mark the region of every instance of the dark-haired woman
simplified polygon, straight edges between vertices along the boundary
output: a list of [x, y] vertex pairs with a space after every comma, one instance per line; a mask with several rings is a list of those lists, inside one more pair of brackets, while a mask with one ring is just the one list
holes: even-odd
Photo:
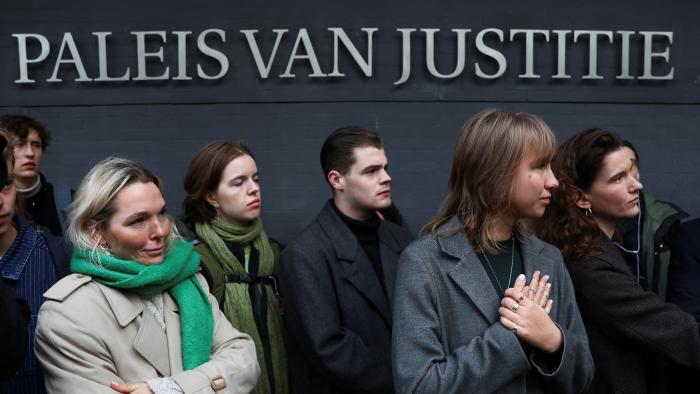
[[279, 245], [267, 237], [260, 218], [261, 200], [258, 171], [254, 157], [248, 148], [238, 142], [212, 142], [204, 147], [192, 160], [186, 174], [184, 184], [186, 195], [183, 205], [186, 221], [194, 230], [200, 243], [195, 247], [202, 257], [202, 262], [212, 283], [212, 292], [219, 302], [224, 313], [235, 327], [253, 338], [262, 372], [254, 393], [286, 394], [288, 390], [287, 369], [282, 318], [275, 274], [279, 257]]
[[623, 141], [610, 132], [599, 129], [589, 129], [575, 135], [559, 147], [553, 161], [553, 170], [561, 185], [554, 193], [552, 202], [537, 227], [537, 235], [561, 249], [576, 291], [576, 297], [585, 323], [596, 368], [596, 372], [590, 393], [667, 393], [666, 365], [677, 365], [700, 369], [700, 331], [694, 318], [674, 305], [662, 302], [654, 292], [643, 290], [636, 269], [627, 264], [620, 251], [618, 235], [621, 223], [639, 212], [639, 194], [642, 188], [635, 154]]

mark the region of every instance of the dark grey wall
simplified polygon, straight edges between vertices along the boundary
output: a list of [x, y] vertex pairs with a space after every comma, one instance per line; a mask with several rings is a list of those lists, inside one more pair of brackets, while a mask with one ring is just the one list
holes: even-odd
[[[546, 119], [561, 141], [585, 127], [605, 127], [634, 142], [641, 155], [644, 186], [656, 196], [673, 201], [695, 215], [700, 214], [700, 163], [699, 110], [700, 32], [696, 20], [700, 6], [688, 1], [670, 4], [649, 1], [589, 2], [575, 6], [557, 2], [500, 1], [497, 5], [485, 2], [349, 2], [340, 5], [317, 1], [288, 3], [211, 1], [198, 3], [181, 1], [121, 2], [118, 8], [111, 2], [80, 1], [61, 3], [38, 0], [3, 3], [0, 7], [0, 97], [0, 113], [21, 112], [44, 121], [55, 135], [46, 155], [45, 172], [50, 179], [76, 186], [89, 167], [109, 154], [121, 154], [140, 161], [165, 179], [170, 210], [178, 213], [182, 195], [182, 174], [195, 152], [212, 139], [241, 139], [254, 150], [262, 173], [263, 215], [268, 233], [286, 243], [313, 218], [329, 193], [318, 164], [318, 151], [326, 135], [336, 127], [353, 124], [375, 128], [384, 137], [389, 158], [395, 200], [415, 230], [436, 212], [445, 188], [453, 140], [464, 121], [475, 112], [490, 106], [534, 112]], [[587, 47], [571, 45], [569, 58], [571, 81], [554, 81], [550, 78], [555, 62], [551, 43], [537, 42], [536, 69], [544, 78], [527, 82], [516, 77], [523, 72], [523, 42], [504, 43], [502, 49], [510, 61], [504, 78], [488, 82], [473, 77], [473, 33], [469, 37], [466, 75], [448, 82], [431, 78], [422, 64], [424, 40], [414, 38], [414, 78], [402, 86], [392, 86], [400, 74], [399, 34], [394, 30], [402, 27], [481, 30], [488, 27], [554, 29], [655, 30], [675, 32], [670, 58], [676, 74], [672, 82], [616, 81], [613, 77], [619, 73], [619, 43], [600, 46], [599, 63], [603, 81], [581, 81], [587, 67]], [[90, 74], [96, 74], [96, 53], [90, 32], [111, 30], [116, 38], [109, 66], [119, 75], [127, 65], [135, 69], [135, 43], [128, 32], [139, 30], [191, 30], [196, 33], [208, 28], [226, 29], [228, 42], [221, 47], [232, 63], [228, 76], [217, 82], [190, 81], [128, 82], [110, 84], [65, 82], [58, 84], [40, 82], [51, 74], [53, 62], [31, 69], [38, 82], [28, 87], [13, 83], [18, 78], [15, 33], [41, 33], [51, 40], [54, 59], [63, 32], [72, 31]], [[308, 28], [325, 72], [330, 72], [332, 49], [327, 27], [343, 27], [349, 32], [375, 26], [375, 76], [367, 79], [345, 58], [346, 78], [314, 80], [304, 77], [310, 70], [302, 61], [294, 69], [299, 77], [285, 82], [273, 76], [283, 73], [296, 32], [301, 27]], [[259, 29], [268, 39], [261, 44], [266, 52], [272, 46], [272, 28], [289, 28], [292, 35], [280, 48], [280, 56], [268, 80], [261, 81], [239, 29]], [[447, 33], [439, 46], [445, 72], [453, 66], [454, 41]], [[640, 73], [639, 42], [633, 41], [632, 74]], [[361, 42], [361, 34], [350, 37]]]

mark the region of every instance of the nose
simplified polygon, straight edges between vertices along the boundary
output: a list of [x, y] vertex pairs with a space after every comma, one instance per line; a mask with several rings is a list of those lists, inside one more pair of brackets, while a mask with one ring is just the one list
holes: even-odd
[[382, 177], [380, 182], [381, 184], [385, 184], [391, 182], [392, 179], [386, 169], [383, 169], [382, 172]]
[[153, 223], [151, 229], [151, 239], [158, 239], [163, 238], [168, 235], [170, 229], [170, 225], [169, 220], [167, 217], [162, 220], [160, 218], [156, 218]]
[[558, 187], [559, 185], [558, 181], [554, 175], [552, 170], [550, 166], [548, 166], [547, 169], [547, 176], [545, 182], [545, 188], [548, 190], [553, 189]]
[[250, 181], [251, 185], [248, 191], [248, 192], [250, 195], [254, 195], [258, 193], [260, 191], [260, 187], [258, 182], [254, 180], [252, 180]]
[[643, 184], [637, 179], [633, 177], [630, 185], [630, 189], [632, 193], [636, 193], [643, 189]]

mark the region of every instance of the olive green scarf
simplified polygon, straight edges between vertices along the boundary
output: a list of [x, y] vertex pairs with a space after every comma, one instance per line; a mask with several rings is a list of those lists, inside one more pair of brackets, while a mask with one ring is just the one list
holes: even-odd
[[[189, 370], [209, 361], [213, 334], [213, 318], [208, 296], [194, 275], [200, 263], [200, 257], [191, 244], [181, 240], [175, 240], [161, 264], [146, 265], [130, 260], [123, 260], [104, 253], [76, 248], [72, 254], [71, 267], [73, 272], [92, 276], [95, 281], [106, 286], [132, 292], [144, 297], [149, 297], [167, 291], [178, 305], [180, 314], [182, 337], [181, 345], [184, 370]], [[93, 263], [92, 257], [97, 257], [100, 265]]]
[[[206, 248], [197, 247], [202, 253], [203, 262], [209, 267], [212, 263], [219, 266], [209, 271], [225, 274], [242, 275], [247, 273], [243, 265], [236, 258], [226, 245], [225, 240], [241, 247], [251, 246], [259, 251], [259, 265], [257, 276], [272, 276], [275, 271], [275, 255], [259, 218], [253, 221], [247, 226], [233, 225], [217, 218], [208, 223], [197, 223], [194, 228], [198, 236], [204, 243]], [[272, 393], [269, 380], [264, 378], [269, 376], [261, 339], [255, 320], [247, 283], [225, 283], [222, 301], [224, 313], [235, 328], [250, 335], [255, 342], [257, 355], [262, 373], [253, 393]], [[271, 363], [274, 377], [276, 393], [288, 393], [288, 387], [286, 358], [283, 327], [278, 299], [271, 287], [257, 283], [257, 290], [265, 292], [267, 303], [267, 323], [271, 353]]]

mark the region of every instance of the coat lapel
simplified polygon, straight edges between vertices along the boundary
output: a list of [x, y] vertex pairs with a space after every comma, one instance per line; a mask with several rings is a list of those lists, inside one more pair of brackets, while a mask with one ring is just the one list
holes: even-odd
[[[444, 236], [438, 237], [438, 243], [443, 252], [459, 260], [452, 267], [448, 269], [447, 274], [455, 283], [471, 300], [487, 321], [492, 322], [498, 320], [498, 307], [500, 300], [487, 274], [471, 246], [466, 236], [462, 231]], [[456, 225], [456, 218], [455, 222], [451, 221], [446, 224], [448, 227], [451, 224]]]
[[[391, 314], [387, 298], [383, 293], [382, 287], [371, 263], [353, 233], [337, 214], [332, 206], [333, 202], [329, 200], [319, 215], [318, 220], [320, 226], [328, 236], [336, 253], [338, 262], [344, 265], [342, 271], [344, 276], [379, 312], [386, 324], [391, 328]], [[381, 250], [381, 241], [380, 244], [380, 255], [382, 259]]]
[[381, 262], [390, 311], [393, 303], [394, 288], [397, 268], [398, 266], [398, 260], [402, 250], [401, 246], [396, 238], [385, 224], [383, 222], [379, 227], [378, 231], [380, 255]]
[[[167, 341], [165, 332], [158, 323], [152, 313], [144, 310], [145, 303], [141, 298], [134, 294], [111, 288], [104, 286], [99, 286], [104, 295], [120, 326], [125, 327], [130, 324], [140, 324], [133, 343], [134, 350], [139, 354], [163, 376], [170, 376], [170, 364], [166, 354], [162, 353], [167, 345]], [[141, 314], [140, 323], [137, 318]]]
[[181, 323], [179, 309], [175, 301], [167, 293], [164, 298], [164, 318], [166, 326], [167, 345], [169, 350], [170, 358], [170, 367], [173, 374], [183, 370], [182, 351], [181, 346], [182, 342], [181, 337]]

